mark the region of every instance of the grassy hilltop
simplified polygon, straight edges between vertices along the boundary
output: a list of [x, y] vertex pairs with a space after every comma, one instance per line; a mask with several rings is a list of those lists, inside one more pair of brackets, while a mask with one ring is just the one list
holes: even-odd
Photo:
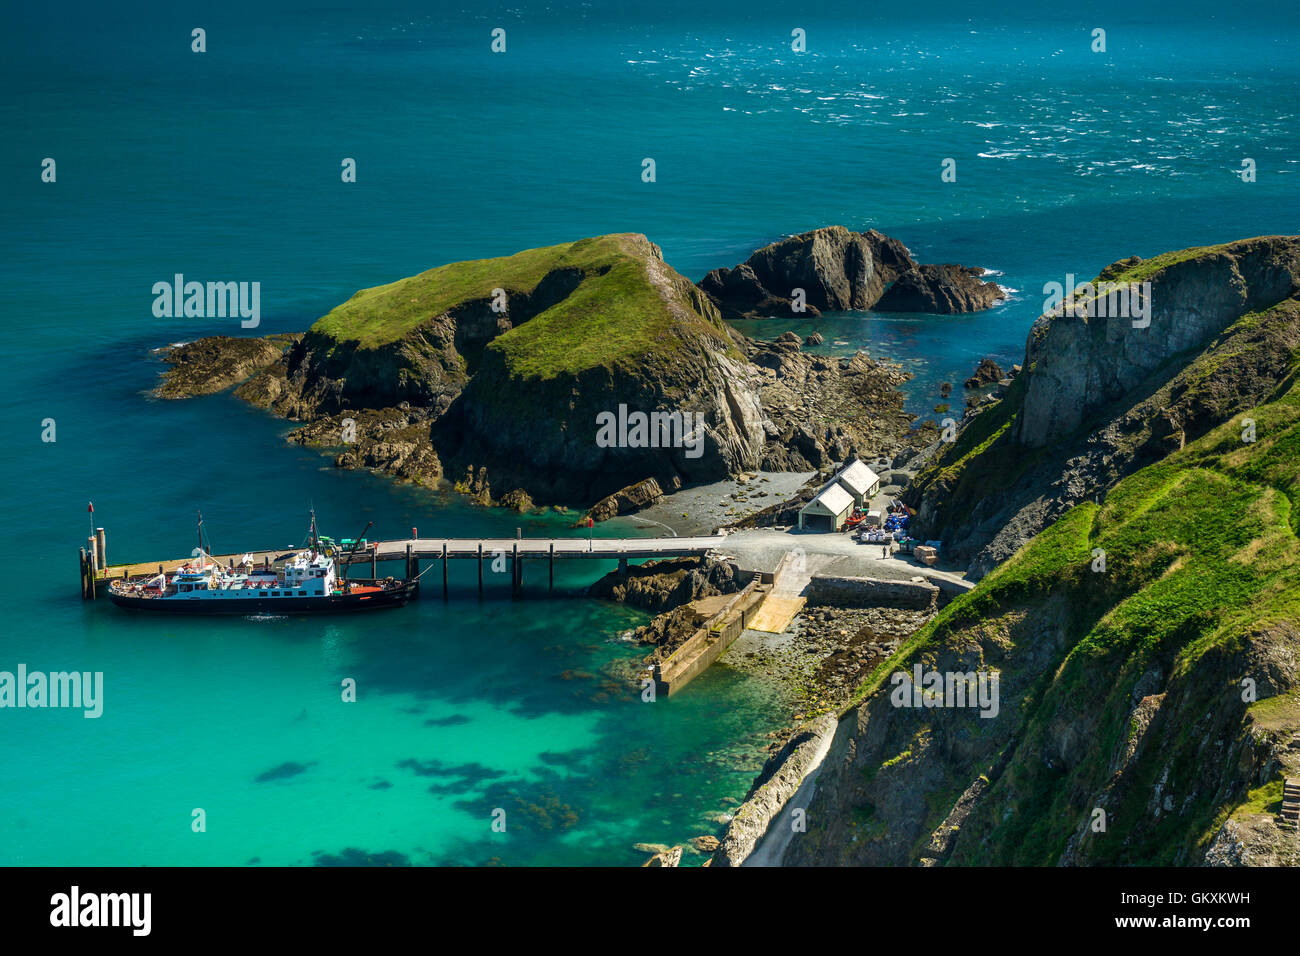
[[[657, 248], [639, 234], [615, 234], [528, 250], [506, 257], [451, 263], [389, 284], [360, 291], [316, 322], [310, 332], [358, 350], [375, 350], [396, 344], [419, 332], [432, 318], [474, 306], [487, 307], [496, 288], [504, 289], [510, 307], [506, 313], [514, 327], [493, 338], [490, 347], [506, 358], [511, 369], [522, 376], [546, 379], [591, 368], [620, 366], [678, 341], [684, 322], [692, 332], [710, 335], [722, 349], [730, 346], [723, 324], [701, 296], [683, 301], [651, 261], [663, 262]], [[535, 300], [547, 277], [557, 277], [558, 301]]]

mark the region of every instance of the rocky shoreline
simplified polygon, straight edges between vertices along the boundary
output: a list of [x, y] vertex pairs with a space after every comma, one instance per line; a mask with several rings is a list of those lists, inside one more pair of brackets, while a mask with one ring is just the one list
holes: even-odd
[[[934, 616], [935, 609], [917, 610], [881, 606], [851, 607], [807, 605], [781, 635], [745, 631], [717, 662], [778, 686], [787, 707], [783, 726], [769, 735], [768, 760], [735, 815], [722, 815], [716, 832], [696, 837], [691, 846], [667, 847], [638, 845], [638, 849], [653, 854], [645, 866], [678, 866], [684, 853], [712, 854], [705, 865], [738, 866], [760, 843], [774, 815], [799, 787], [814, 758], [837, 725], [837, 718], [871, 670], [894, 653], [902, 642]], [[652, 562], [629, 568], [625, 576], [613, 571], [590, 587], [588, 595], [656, 611], [654, 619], [631, 632], [628, 638], [648, 651], [643, 658], [612, 665], [607, 677], [637, 686], [649, 667], [668, 656], [697, 629], [711, 599], [736, 592], [742, 584], [739, 569], [727, 560], [687, 558]]]

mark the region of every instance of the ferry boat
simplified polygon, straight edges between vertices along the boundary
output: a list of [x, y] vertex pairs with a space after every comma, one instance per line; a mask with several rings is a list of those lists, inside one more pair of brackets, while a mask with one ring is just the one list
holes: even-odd
[[279, 567], [255, 567], [250, 554], [238, 567], [222, 567], [202, 548], [202, 530], [196, 558], [175, 570], [129, 580], [113, 580], [109, 585], [109, 596], [116, 606], [132, 609], [195, 614], [297, 614], [350, 612], [404, 606], [416, 592], [418, 578], [402, 581], [391, 578], [351, 580], [337, 573], [334, 549], [322, 545], [318, 537], [313, 513], [309, 547], [287, 554]]

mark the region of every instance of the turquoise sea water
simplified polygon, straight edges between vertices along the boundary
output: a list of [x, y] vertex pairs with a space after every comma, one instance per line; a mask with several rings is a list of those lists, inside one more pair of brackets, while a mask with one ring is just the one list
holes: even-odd
[[[563, 516], [532, 520], [469, 507], [450, 496], [332, 469], [327, 458], [282, 442], [287, 426], [224, 396], [167, 404], [146, 397], [159, 369], [148, 350], [210, 333], [242, 334], [235, 319], [156, 320], [150, 287], [179, 271], [194, 279], [262, 282], [262, 332], [301, 329], [354, 291], [440, 264], [613, 231], [644, 231], [692, 279], [782, 235], [836, 222], [899, 236], [921, 261], [957, 261], [996, 269], [1011, 298], [993, 311], [962, 317], [877, 315], [828, 317], [826, 351], [865, 347], [914, 370], [909, 407], [928, 413], [940, 381], [961, 381], [983, 354], [1018, 362], [1046, 280], [1090, 277], [1115, 258], [1297, 229], [1296, 14], [1280, 6], [1242, 17], [1215, 4], [1103, 4], [1048, 15], [1030, 4], [966, 10], [955, 3], [887, 16], [846, 4], [817, 13], [764, 4], [502, 7], [377, 3], [363, 10], [228, 3], [183, 10], [136, 4], [12, 10], [0, 43], [0, 202], [6, 227], [0, 277], [5, 373], [0, 393], [7, 460], [0, 529], [14, 556], [0, 641], [0, 669], [104, 671], [105, 714], [0, 709], [0, 863], [264, 865], [327, 862], [638, 864], [635, 841], [674, 843], [717, 829], [708, 819], [744, 793], [780, 709], [763, 683], [716, 667], [675, 699], [649, 704], [602, 676], [601, 666], [636, 654], [618, 636], [645, 616], [577, 596], [606, 567], [560, 567], [558, 598], [542, 596], [543, 568], [530, 569], [533, 598], [511, 603], [505, 574], [480, 605], [469, 565], [453, 568], [453, 596], [366, 619], [167, 622], [79, 601], [74, 562], [93, 500], [113, 558], [189, 553], [198, 508], [218, 550], [298, 543], [312, 502], [333, 535], [351, 535], [373, 519], [372, 535], [567, 533]], [[189, 52], [192, 27], [208, 29], [208, 53]], [[1088, 52], [1093, 27], [1107, 29], [1108, 53]], [[1244, 156], [1258, 163], [1257, 183], [1233, 175]], [[340, 183], [341, 158], [357, 159], [358, 182]], [[507, 29], [507, 53], [488, 52], [494, 26]], [[808, 53], [789, 51], [792, 28], [807, 30]], [[343, 678], [358, 681], [358, 703], [339, 701]], [[939, 181], [943, 158], [957, 159], [957, 183]], [[45, 156], [57, 159], [57, 183], [38, 178]], [[192, 809], [207, 811], [207, 833], [190, 832]], [[494, 808], [507, 810], [507, 833], [491, 832]], [[641, 182], [643, 158], [656, 159], [657, 182]], [[748, 331], [773, 336], [791, 324], [767, 322]], [[55, 419], [57, 442], [41, 442], [43, 420]], [[599, 533], [649, 533], [624, 522]]]

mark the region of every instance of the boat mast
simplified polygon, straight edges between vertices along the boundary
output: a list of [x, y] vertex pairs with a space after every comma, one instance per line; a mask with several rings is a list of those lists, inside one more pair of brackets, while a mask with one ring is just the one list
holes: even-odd
[[341, 582], [346, 580], [347, 570], [352, 558], [365, 535], [373, 524], [373, 521], [369, 521], [360, 536], [354, 541], [353, 546], [348, 555], [347, 561], [342, 563], [340, 578]]

